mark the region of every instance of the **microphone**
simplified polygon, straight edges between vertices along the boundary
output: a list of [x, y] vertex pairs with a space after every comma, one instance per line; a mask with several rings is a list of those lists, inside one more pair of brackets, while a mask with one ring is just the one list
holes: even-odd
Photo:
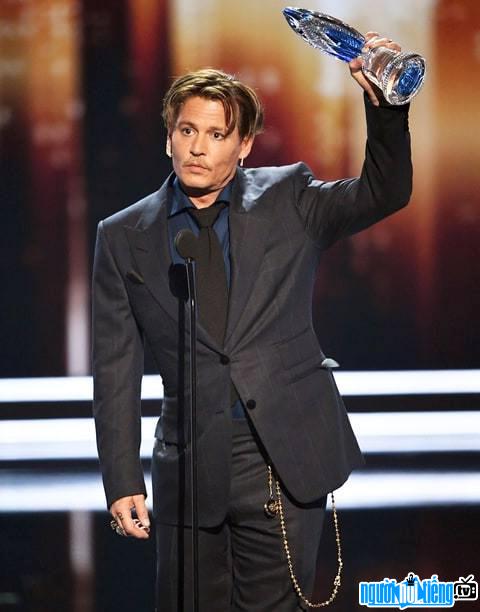
[[189, 296], [188, 289], [188, 282], [186, 268], [185, 264], [171, 264], [168, 272], [169, 278], [169, 287], [173, 296], [187, 302]]
[[177, 251], [180, 256], [185, 259], [195, 260], [197, 257], [197, 238], [191, 230], [185, 229], [181, 229], [177, 234], [174, 240], [174, 244]]

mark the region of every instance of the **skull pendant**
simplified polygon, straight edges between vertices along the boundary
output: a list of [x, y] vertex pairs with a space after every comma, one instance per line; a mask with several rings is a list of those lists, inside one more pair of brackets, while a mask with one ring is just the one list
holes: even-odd
[[266, 503], [264, 505], [264, 509], [265, 515], [269, 518], [274, 518], [278, 513], [278, 504], [276, 500], [272, 497], [270, 497]]

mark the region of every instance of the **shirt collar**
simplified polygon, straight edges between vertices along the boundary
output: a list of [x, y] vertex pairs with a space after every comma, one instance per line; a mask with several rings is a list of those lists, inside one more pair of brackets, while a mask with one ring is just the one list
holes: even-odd
[[[171, 217], [183, 211], [188, 208], [194, 208], [193, 204], [189, 198], [181, 188], [178, 177], [175, 177], [173, 183], [173, 197], [171, 203], [171, 208], [168, 216]], [[230, 204], [233, 182], [233, 178], [222, 190], [219, 194], [215, 202], [223, 202], [228, 205]]]

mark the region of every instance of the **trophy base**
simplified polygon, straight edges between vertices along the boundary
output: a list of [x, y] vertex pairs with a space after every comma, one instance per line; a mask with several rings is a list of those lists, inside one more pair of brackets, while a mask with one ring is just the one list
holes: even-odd
[[418, 92], [422, 86], [425, 78], [426, 69], [425, 62], [422, 57], [415, 53], [409, 52], [403, 52], [399, 53], [385, 47], [377, 47], [362, 55], [363, 61], [362, 69], [366, 77], [380, 88], [387, 102], [393, 105], [400, 105], [408, 103]]

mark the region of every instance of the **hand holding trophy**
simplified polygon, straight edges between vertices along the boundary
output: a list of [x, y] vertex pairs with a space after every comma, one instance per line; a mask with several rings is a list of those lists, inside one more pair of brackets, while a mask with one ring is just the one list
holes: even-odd
[[426, 67], [424, 58], [413, 52], [401, 52], [385, 46], [376, 46], [363, 50], [368, 40], [361, 33], [339, 20], [328, 15], [306, 9], [288, 7], [283, 10], [285, 18], [294, 31], [312, 46], [332, 56], [345, 62], [350, 62], [356, 58], [362, 58], [362, 73], [382, 91], [384, 98], [389, 104], [396, 105], [406, 104], [417, 94], [424, 82]]

